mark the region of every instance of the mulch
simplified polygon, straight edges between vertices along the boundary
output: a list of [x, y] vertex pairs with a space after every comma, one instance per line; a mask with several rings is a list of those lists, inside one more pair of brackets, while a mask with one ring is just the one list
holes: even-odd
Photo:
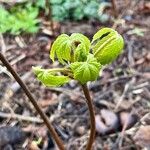
[[[150, 8], [147, 2], [143, 1], [129, 8], [119, 21], [116, 30], [123, 35], [125, 42], [124, 52], [118, 57], [116, 61], [104, 68], [97, 81], [88, 84], [95, 108], [95, 115], [104, 119], [100, 120], [98, 118], [96, 124], [101, 127], [101, 123], [107, 124], [108, 119], [113, 125], [113, 129], [117, 127], [117, 131], [103, 132], [97, 129], [96, 139], [93, 149], [115, 150], [119, 149], [124, 150], [136, 149], [141, 149], [141, 147], [137, 145], [133, 138], [137, 130], [142, 124], [149, 125], [150, 121], [148, 115], [150, 111], [149, 107], [150, 93], [150, 29], [150, 19], [149, 12]], [[96, 21], [91, 21], [73, 22], [68, 22], [58, 23], [54, 22], [55, 28], [55, 36], [49, 32], [50, 26], [43, 25], [41, 31], [35, 35], [29, 35], [25, 34], [17, 36], [3, 35], [4, 45], [5, 46], [4, 51], [5, 56], [27, 85], [34, 96], [38, 103], [49, 118], [56, 130], [63, 140], [68, 150], [84, 150], [90, 129], [89, 117], [87, 107], [85, 104], [84, 96], [79, 85], [75, 80], [59, 88], [49, 88], [45, 87], [38, 82], [32, 71], [32, 66], [40, 66], [47, 68], [62, 67], [58, 62], [53, 63], [49, 58], [49, 51], [53, 41], [60, 33], [65, 33], [70, 34], [76, 32], [80, 32], [86, 35], [91, 39], [92, 35], [100, 28], [106, 26], [112, 27], [114, 23], [110, 21], [106, 24], [102, 24]], [[18, 143], [16, 142], [17, 147], [13, 147], [14, 149], [28, 149], [35, 150], [42, 149], [46, 150], [51, 149], [57, 149], [56, 146], [39, 116], [20, 87], [1, 63], [0, 64], [0, 126], [18, 126], [11, 129], [16, 131], [12, 132], [13, 136], [16, 132], [20, 133], [21, 128], [26, 135], [23, 141], [22, 145], [18, 147]], [[137, 116], [138, 118], [122, 136], [122, 132], [123, 126], [120, 121], [113, 122], [113, 116], [125, 119], [130, 116], [131, 113]], [[9, 139], [5, 144], [9, 147], [12, 144]], [[104, 116], [101, 110], [105, 110], [106, 112]], [[137, 33], [142, 33], [142, 37]], [[136, 118], [132, 117], [131, 121]], [[126, 113], [125, 117], [122, 113]], [[15, 145], [14, 140], [12, 145]], [[2, 137], [1, 135], [0, 142]]]

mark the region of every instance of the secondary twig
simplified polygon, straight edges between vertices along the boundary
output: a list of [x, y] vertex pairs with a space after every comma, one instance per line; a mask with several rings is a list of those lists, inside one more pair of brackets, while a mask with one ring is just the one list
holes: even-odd
[[51, 5], [50, 0], [46, 0], [46, 8], [48, 9], [47, 20], [47, 21], [51, 21], [50, 22], [52, 33], [53, 35], [54, 33], [53, 22], [52, 13], [52, 9]]
[[[125, 130], [126, 130], [129, 123], [129, 122], [128, 118], [125, 122], [125, 124], [124, 124], [120, 135], [120, 139], [118, 144], [119, 148], [120, 149], [121, 149], [123, 141], [125, 134]], [[130, 112], [129, 117], [130, 118], [133, 112]]]
[[7, 118], [18, 119], [19, 120], [32, 122], [37, 123], [42, 123], [44, 122], [40, 119], [36, 117], [25, 116], [17, 114], [13, 114], [9, 113], [0, 112], [0, 117], [3, 118]]
[[[116, 19], [116, 20], [120, 20], [126, 13], [128, 9], [129, 11], [129, 8], [133, 7], [131, 4], [130, 6], [131, 1], [126, 1], [126, 7], [121, 14], [120, 12], [120, 16], [119, 14], [118, 17]], [[112, 26], [113, 29], [116, 29], [118, 25], [118, 21], [115, 21], [115, 22]], [[137, 0], [134, 6], [134, 7], [135, 9], [135, 7], [138, 3], [140, 0]]]
[[119, 99], [119, 100], [116, 105], [115, 110], [116, 111], [117, 111], [125, 96], [130, 86], [130, 84], [126, 84], [124, 89], [123, 93]]
[[45, 124], [49, 130], [49, 131], [51, 135], [54, 139], [60, 149], [61, 150], [65, 150], [62, 140], [60, 139], [55, 130], [51, 124], [48, 118], [39, 106], [29, 90], [28, 91], [28, 87], [25, 84], [21, 79], [19, 76], [11, 66], [10, 64], [5, 58], [1, 52], [0, 53], [0, 59], [2, 62], [10, 72], [19, 84], [24, 91], [27, 96], [32, 104], [33, 104], [34, 107], [37, 111], [43, 120]]

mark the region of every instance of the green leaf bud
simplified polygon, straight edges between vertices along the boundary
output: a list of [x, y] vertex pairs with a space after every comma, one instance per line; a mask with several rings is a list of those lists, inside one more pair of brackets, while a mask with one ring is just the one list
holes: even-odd
[[96, 80], [99, 74], [99, 71], [101, 67], [100, 63], [97, 62], [96, 58], [93, 58], [95, 57], [91, 54], [90, 53], [87, 57], [87, 60], [84, 62], [75, 62], [70, 64], [70, 67], [73, 73], [74, 77], [74, 79], [78, 80], [78, 82], [79, 80], [81, 84], [84, 84], [89, 81], [93, 81]]
[[[54, 42], [51, 49], [50, 53], [50, 57], [54, 62], [55, 57], [57, 57], [59, 62], [63, 64], [65, 64], [67, 60], [67, 62], [72, 62], [77, 61], [81, 59], [82, 60], [80, 57], [80, 54], [77, 47], [82, 45], [82, 49], [80, 49], [82, 55], [81, 56], [82, 58], [84, 53], [84, 55], [86, 55], [88, 54], [90, 47], [90, 43], [89, 39], [85, 36], [79, 33], [74, 33], [69, 37], [68, 35], [64, 34], [61, 35], [57, 37], [57, 38]], [[76, 50], [77, 48], [77, 52]]]
[[122, 37], [118, 32], [113, 29], [109, 28], [104, 28], [100, 30], [93, 36], [92, 45], [91, 43], [91, 48], [93, 52], [94, 56], [98, 61], [99, 62], [103, 65], [109, 64], [110, 63], [117, 58], [117, 57], [122, 51], [124, 45], [124, 41]]

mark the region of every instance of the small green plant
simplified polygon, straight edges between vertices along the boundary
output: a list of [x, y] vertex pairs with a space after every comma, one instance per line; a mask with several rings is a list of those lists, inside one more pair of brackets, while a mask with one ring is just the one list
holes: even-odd
[[[103, 11], [105, 7], [111, 5], [107, 2], [106, 2], [99, 0], [49, 0], [49, 1], [51, 4], [52, 11], [52, 15], [53, 19], [57, 21], [72, 20], [79, 21], [77, 20], [90, 19], [95, 19], [99, 20], [103, 22], [107, 21], [109, 17], [105, 14], [103, 14]], [[45, 9], [45, 1], [41, 0], [40, 0], [34, 4], [37, 5], [35, 6]]]
[[109, 4], [105, 2], [101, 2], [98, 0], [66, 0], [62, 0], [58, 2], [57, 0], [53, 0], [51, 1], [52, 5], [52, 11], [53, 19], [56, 20], [60, 21], [67, 20], [75, 20], [92, 19], [96, 19], [102, 21], [106, 21], [108, 18], [109, 17], [105, 14], [100, 14], [100, 7], [104, 7], [107, 6], [103, 4], [107, 4], [107, 5]]
[[5, 7], [0, 6], [0, 33], [4, 33], [8, 32], [14, 35], [19, 34], [22, 32], [30, 33], [34, 33], [37, 32], [39, 27], [37, 25], [39, 22], [38, 18], [37, 20], [38, 12], [38, 8], [36, 7], [34, 7], [29, 3], [24, 6], [25, 7], [21, 6], [15, 6], [11, 8], [10, 9], [9, 11], [4, 8]]
[[101, 70], [103, 66], [109, 64], [114, 60], [117, 58], [117, 57], [122, 51], [124, 43], [122, 36], [119, 34], [114, 30], [110, 28], [104, 28], [100, 30], [93, 36], [91, 43], [90, 40], [85, 36], [79, 33], [74, 33], [70, 36], [66, 35], [68, 34], [63, 34], [57, 37], [52, 46], [50, 53], [50, 57], [54, 63], [56, 57], [63, 66], [64, 64], [64, 68], [43, 69], [40, 67], [33, 67], [33, 70], [39, 80], [46, 86], [60, 86], [70, 81], [71, 80], [77, 80], [82, 87], [83, 91], [85, 95], [90, 114], [91, 126], [91, 131], [86, 150], [91, 150], [93, 142], [94, 142], [95, 134], [95, 117], [94, 110], [91, 98], [87, 87], [86, 84], [89, 81], [95, 81], [99, 75], [99, 71]]
[[[93, 19], [99, 20], [103, 22], [107, 21], [109, 17], [108, 15], [103, 13], [103, 11], [106, 7], [110, 5], [110, 3], [98, 0], [47, 0], [48, 1], [50, 6], [47, 6], [46, 1], [46, 0], [39, 0], [37, 1], [25, 1], [24, 3], [18, 4], [15, 5], [8, 9], [5, 8], [4, 5], [0, 5], [0, 33], [9, 33], [13, 35], [17, 35], [21, 33], [36, 33], [40, 27], [39, 24], [40, 24], [40, 20], [38, 18], [39, 13], [43, 11], [45, 12], [45, 15], [49, 15], [48, 13], [51, 9], [51, 16], [49, 16], [50, 20], [51, 18], [57, 21], [73, 20], [75, 21]], [[52, 8], [49, 10], [47, 9]]]

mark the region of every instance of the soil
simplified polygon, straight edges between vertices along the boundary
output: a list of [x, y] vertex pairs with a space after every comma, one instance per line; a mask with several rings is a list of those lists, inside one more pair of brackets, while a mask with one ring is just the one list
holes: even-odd
[[[37, 81], [32, 71], [32, 66], [41, 66], [44, 68], [52, 68], [61, 66], [58, 62], [52, 63], [49, 57], [49, 51], [53, 41], [61, 33], [65, 33], [70, 34], [75, 32], [79, 32], [85, 34], [91, 39], [94, 33], [100, 28], [106, 26], [110, 27], [115, 26], [116, 30], [124, 37], [125, 45], [123, 53], [118, 57], [116, 61], [104, 68], [97, 81], [88, 84], [93, 101], [94, 104], [96, 117], [102, 119], [96, 119], [96, 124], [101, 127], [101, 123], [106, 124], [111, 122], [113, 131], [109, 132], [103, 131], [103, 128], [97, 128], [96, 138], [93, 148], [95, 150], [137, 150], [142, 149], [133, 138], [136, 132], [141, 125], [150, 125], [149, 115], [150, 111], [149, 104], [150, 96], [150, 33], [150, 6], [148, 1], [141, 0], [139, 3], [131, 2], [130, 6], [124, 6], [126, 11], [122, 12], [121, 9], [117, 18], [104, 24], [94, 20], [78, 22], [69, 22], [69, 21], [61, 23], [54, 22], [54, 27], [55, 35], [51, 32], [49, 23], [45, 21], [43, 23], [40, 31], [35, 35], [29, 35], [25, 34], [17, 36], [12, 36], [6, 33], [1, 40], [1, 49], [3, 45], [4, 54], [13, 67], [22, 78], [43, 110], [49, 118], [56, 130], [63, 140], [68, 150], [84, 150], [85, 148], [90, 130], [90, 124], [87, 106], [85, 104], [84, 96], [80, 86], [75, 80], [59, 88], [47, 88]], [[21, 145], [16, 142], [17, 146], [12, 148], [19, 150], [24, 149], [36, 150], [41, 149], [46, 150], [53, 149], [57, 149], [57, 147], [53, 141], [42, 121], [23, 91], [0, 61], [0, 126], [16, 126], [21, 128], [26, 133], [26, 137]], [[130, 116], [130, 122], [128, 124], [129, 129], [123, 132], [124, 124]], [[117, 116], [117, 120], [115, 123], [113, 117], [110, 116]], [[105, 115], [103, 114], [101, 110], [105, 110]], [[136, 117], [131, 117], [130, 114], [135, 115]]]

